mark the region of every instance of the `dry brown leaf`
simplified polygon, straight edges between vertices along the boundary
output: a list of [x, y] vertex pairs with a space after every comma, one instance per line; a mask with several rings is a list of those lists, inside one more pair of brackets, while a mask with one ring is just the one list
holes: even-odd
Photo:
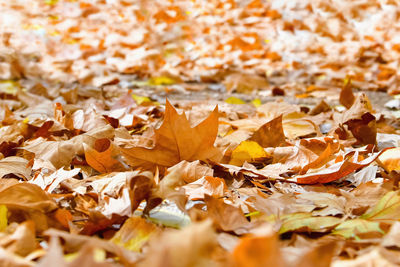
[[285, 143], [285, 137], [282, 124], [282, 115], [280, 115], [280, 116], [268, 122], [262, 126], [255, 132], [254, 133], [249, 140], [254, 141], [261, 145], [263, 147], [275, 147], [280, 146]]
[[377, 159], [377, 158], [384, 150], [383, 151], [376, 153], [369, 157], [359, 162], [357, 159], [358, 157], [357, 153], [353, 156], [348, 157], [343, 161], [334, 164], [316, 173], [311, 173], [300, 176], [297, 176], [296, 181], [297, 183], [302, 184], [326, 183], [337, 180], [357, 170], [367, 166]]
[[38, 246], [35, 235], [35, 225], [33, 221], [26, 221], [17, 226], [13, 233], [5, 236], [0, 236], [0, 246], [5, 249], [9, 252], [16, 254], [20, 256], [26, 256], [30, 253], [34, 251]]
[[227, 188], [225, 181], [221, 178], [209, 176], [204, 176], [204, 177], [182, 187], [185, 191], [185, 193], [188, 197], [189, 200], [195, 200], [204, 199], [205, 195], [208, 195], [212, 197], [217, 198], [223, 197], [225, 192]]
[[84, 155], [84, 149], [83, 144], [85, 143], [92, 147], [97, 139], [106, 138], [112, 138], [114, 135], [114, 129], [110, 125], [106, 125], [106, 126], [98, 128], [83, 134], [74, 137], [68, 140], [62, 141], [47, 141], [42, 138], [38, 138], [32, 141], [26, 143], [26, 145], [22, 148], [33, 153], [38, 158], [49, 161], [57, 168], [61, 168], [65, 166], [69, 166], [72, 159], [77, 155]]
[[350, 80], [346, 82], [345, 83], [340, 93], [340, 97], [339, 99], [340, 103], [348, 109], [352, 106], [355, 101], [355, 97], [352, 91], [352, 87], [351, 80]]
[[114, 150], [114, 147], [112, 143], [109, 139], [104, 138], [102, 139], [97, 139], [94, 144], [94, 147], [92, 148], [84, 144], [85, 154], [85, 158], [88, 164], [96, 170], [102, 173], [106, 173], [116, 171], [120, 171], [124, 170], [123, 166], [119, 161], [114, 158], [117, 154]]
[[145, 259], [138, 264], [139, 267], [144, 266], [152, 266], [159, 267], [169, 265], [179, 267], [194, 266], [192, 267], [211, 266], [217, 266], [216, 262], [212, 260], [211, 256], [217, 245], [217, 236], [210, 221], [206, 221], [201, 223], [194, 223], [180, 231], [166, 231], [158, 238], [154, 239], [150, 242], [149, 249], [145, 255]]
[[277, 266], [278, 267], [285, 266], [284, 262], [279, 249], [279, 244], [276, 235], [271, 235], [269, 236], [248, 236], [241, 238], [239, 244], [235, 248], [233, 252], [233, 257], [235, 264], [235, 266], [240, 267]]
[[213, 219], [215, 224], [221, 229], [225, 231], [233, 231], [236, 233], [246, 233], [249, 223], [244, 216], [243, 212], [239, 208], [225, 203], [223, 199], [219, 199], [206, 195], [204, 200], [207, 205], [207, 209], [209, 214], [209, 217]]
[[155, 146], [151, 149], [142, 147], [124, 148], [120, 149], [131, 166], [138, 166], [144, 162], [148, 162], [168, 167], [178, 163], [182, 160], [192, 161], [196, 160], [217, 159], [221, 157], [221, 151], [214, 146], [215, 139], [217, 135], [218, 127], [218, 111], [217, 107], [208, 118], [193, 128], [192, 129], [189, 122], [184, 114], [179, 115], [173, 106], [167, 100], [164, 120], [160, 128], [155, 130]]

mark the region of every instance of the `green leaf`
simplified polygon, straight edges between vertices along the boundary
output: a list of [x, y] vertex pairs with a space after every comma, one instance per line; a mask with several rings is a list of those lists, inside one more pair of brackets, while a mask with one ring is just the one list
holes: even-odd
[[399, 220], [400, 218], [400, 191], [391, 191], [387, 193], [386, 193], [379, 201], [371, 210], [360, 217], [361, 219], [376, 220]]
[[354, 220], [350, 220], [343, 222], [335, 228], [332, 232], [332, 234], [342, 236], [346, 238], [358, 238], [358, 234], [377, 232], [383, 234], [384, 234], [384, 232], [380, 227], [380, 223], [378, 222], [369, 221], [362, 219], [352, 219]]
[[314, 217], [308, 213], [296, 213], [283, 216], [283, 223], [278, 233], [281, 234], [292, 231], [303, 232], [325, 232], [337, 225], [341, 223], [341, 219], [332, 216]]

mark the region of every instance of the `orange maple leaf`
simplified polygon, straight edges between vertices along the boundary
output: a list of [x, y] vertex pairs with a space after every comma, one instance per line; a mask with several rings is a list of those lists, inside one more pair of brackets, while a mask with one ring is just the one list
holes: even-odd
[[222, 156], [221, 150], [213, 146], [218, 132], [218, 105], [214, 110], [207, 118], [196, 126], [192, 128], [185, 114], [179, 114], [167, 99], [164, 120], [160, 128], [155, 130], [155, 146], [152, 148], [139, 147], [127, 148], [121, 148], [121, 151], [131, 166], [137, 166], [146, 162], [168, 167], [176, 164], [183, 160], [189, 161], [210, 159], [215, 160], [219, 160]]

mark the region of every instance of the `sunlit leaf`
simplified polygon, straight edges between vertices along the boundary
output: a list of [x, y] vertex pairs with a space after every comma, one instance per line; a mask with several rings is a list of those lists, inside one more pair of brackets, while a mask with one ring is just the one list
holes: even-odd
[[246, 104], [246, 102], [239, 98], [231, 96], [232, 97], [227, 98], [225, 101], [226, 103], [231, 104]]
[[8, 211], [7, 206], [3, 205], [0, 205], [0, 231], [4, 231], [7, 227], [8, 223]]
[[380, 228], [380, 224], [379, 222], [375, 222], [362, 219], [351, 219], [353, 220], [348, 220], [344, 222], [343, 222], [337, 226], [335, 228], [332, 232], [332, 234], [342, 236], [346, 238], [358, 238], [358, 235], [370, 233], [377, 233], [384, 234], [384, 231]]
[[282, 219], [282, 225], [279, 231], [280, 235], [281, 234], [292, 231], [305, 232], [326, 232], [342, 222], [342, 219], [336, 217], [330, 216], [322, 216], [324, 217], [314, 216], [309, 213], [296, 213], [294, 214], [285, 215]]
[[377, 221], [383, 221], [387, 220], [389, 221], [396, 220], [400, 220], [400, 191], [391, 191], [386, 193], [373, 208], [359, 218]]
[[251, 141], [243, 141], [233, 150], [229, 164], [240, 166], [246, 161], [250, 161], [258, 158], [267, 157], [268, 155], [264, 150], [257, 142]]

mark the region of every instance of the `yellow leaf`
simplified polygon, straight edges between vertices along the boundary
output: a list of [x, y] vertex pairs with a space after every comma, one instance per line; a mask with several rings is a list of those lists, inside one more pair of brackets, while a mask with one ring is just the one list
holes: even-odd
[[[93, 258], [95, 262], [104, 262], [106, 259], [106, 251], [104, 250], [99, 248], [95, 248], [93, 251]], [[78, 258], [79, 254], [79, 252], [72, 252], [74, 253], [65, 254], [64, 256], [64, 260], [69, 263], [72, 262]]]
[[384, 195], [374, 207], [368, 212], [359, 218], [365, 219], [372, 220], [377, 220], [382, 221], [387, 220], [391, 221], [400, 219], [400, 191], [390, 191]]
[[12, 80], [6, 80], [4, 81], [0, 81], [0, 92], [4, 92], [3, 93], [15, 95], [17, 92], [20, 86], [19, 83]]
[[152, 102], [150, 98], [149, 97], [141, 96], [133, 94], [131, 95], [132, 97], [138, 105], [139, 105], [145, 102]]
[[106, 260], [106, 251], [103, 249], [98, 248], [94, 249], [93, 257], [96, 262], [102, 262]]
[[332, 216], [316, 217], [312, 216], [312, 214], [308, 213], [296, 213], [292, 214], [289, 214], [282, 217], [283, 222], [279, 232], [281, 234], [292, 231], [309, 232], [325, 232], [337, 225], [343, 220]]
[[151, 223], [140, 217], [132, 217], [125, 221], [125, 222], [119, 231], [115, 235], [111, 240], [112, 242], [125, 248], [132, 251], [139, 252], [143, 246], [150, 238], [154, 234], [158, 232], [158, 228], [155, 224]]
[[250, 102], [256, 107], [258, 107], [262, 105], [262, 103], [260, 99], [258, 98], [255, 99]]
[[342, 236], [346, 238], [358, 238], [357, 234], [363, 234], [377, 232], [383, 234], [384, 234], [384, 231], [380, 228], [380, 224], [377, 222], [369, 221], [362, 219], [352, 219], [354, 220], [350, 220], [343, 222], [336, 227], [332, 232], [332, 234]]
[[176, 81], [172, 78], [165, 76], [161, 76], [157, 77], [154, 77], [150, 78], [147, 82], [148, 85], [171, 85], [176, 83]]
[[232, 153], [231, 159], [229, 163], [233, 165], [242, 166], [245, 161], [251, 161], [258, 158], [267, 157], [268, 155], [264, 150], [257, 142], [251, 141], [244, 141], [239, 144], [239, 146], [234, 149]]
[[7, 214], [8, 216], [8, 210], [6, 206], [7, 205], [0, 205], [0, 231], [4, 231], [6, 228], [8, 224], [8, 219]]
[[232, 96], [232, 97], [227, 98], [225, 101], [226, 103], [231, 104], [246, 104], [246, 102], [241, 99]]
[[44, 1], [46, 5], [54, 5], [58, 3], [58, 0], [46, 0]]

